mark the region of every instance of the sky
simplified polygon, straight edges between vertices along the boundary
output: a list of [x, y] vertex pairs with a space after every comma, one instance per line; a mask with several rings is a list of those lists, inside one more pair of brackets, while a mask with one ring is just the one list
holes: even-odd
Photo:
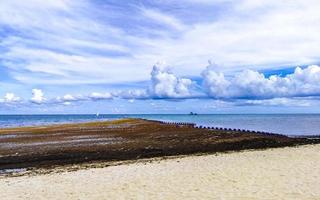
[[192, 112], [203, 113], [320, 113], [320, 2], [316, 0], [271, 0], [265, 1], [249, 0], [50, 0], [0, 0], [0, 114], [66, 114], [103, 113], [110, 114], [133, 113], [175, 113], [179, 114]]

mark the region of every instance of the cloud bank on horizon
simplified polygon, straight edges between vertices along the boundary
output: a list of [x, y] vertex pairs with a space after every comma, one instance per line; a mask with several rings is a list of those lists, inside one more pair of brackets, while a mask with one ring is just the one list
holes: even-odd
[[[318, 106], [318, 99], [320, 95], [320, 68], [318, 64], [320, 59], [320, 3], [315, 0], [275, 1], [242, 0], [238, 1], [227, 0], [139, 1], [130, 0], [125, 2], [110, 0], [105, 1], [91, 0], [50, 0], [46, 1], [34, 0], [22, 1], [0, 1], [0, 96], [0, 107], [17, 108], [30, 105], [70, 105], [80, 102], [96, 102], [104, 100], [114, 101], [114, 105], [120, 99], [128, 100], [132, 105], [137, 100], [160, 100], [179, 101], [198, 98], [198, 105], [206, 98], [219, 103], [224, 102], [233, 106], [261, 106], [287, 105]], [[172, 67], [159, 63], [150, 68], [155, 63], [164, 60]], [[205, 67], [207, 60], [211, 60], [209, 66]]]
[[[208, 98], [224, 100], [243, 99], [247, 99], [251, 100], [258, 99], [288, 98], [293, 97], [320, 97], [320, 66], [316, 65], [312, 65], [308, 66], [303, 69], [299, 67], [295, 68], [294, 73], [286, 75], [282, 77], [278, 75], [272, 75], [268, 77], [257, 71], [249, 70], [245, 70], [232, 76], [227, 76], [222, 72], [216, 69], [220, 68], [215, 64], [211, 64], [201, 73], [202, 81], [201, 86], [191, 79], [178, 77], [170, 71], [170, 68], [162, 64], [158, 63], [153, 66], [148, 88], [132, 90], [128, 90], [113, 92], [100, 93], [96, 92], [86, 95], [80, 95], [74, 96], [70, 94], [66, 94], [61, 97], [57, 97], [53, 99], [46, 99], [44, 93], [41, 89], [33, 89], [30, 102], [37, 104], [48, 103], [61, 103], [81, 101], [94, 101], [118, 98], [129, 99], [195, 99]], [[5, 97], [0, 101], [7, 103], [17, 103], [21, 101], [21, 98], [12, 93], [6, 93]]]

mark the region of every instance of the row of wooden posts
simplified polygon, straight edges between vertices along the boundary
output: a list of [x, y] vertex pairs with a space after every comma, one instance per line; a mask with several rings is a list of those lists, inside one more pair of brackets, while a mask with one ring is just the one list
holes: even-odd
[[176, 125], [177, 127], [182, 126], [187, 126], [191, 128], [203, 129], [214, 130], [232, 131], [252, 133], [267, 135], [280, 135], [278, 134], [268, 132], [260, 131], [249, 130], [241, 129], [237, 129], [217, 127], [202, 126], [198, 126], [194, 123], [190, 123], [176, 122], [166, 122], [162, 121], [159, 123], [163, 124], [172, 125]]

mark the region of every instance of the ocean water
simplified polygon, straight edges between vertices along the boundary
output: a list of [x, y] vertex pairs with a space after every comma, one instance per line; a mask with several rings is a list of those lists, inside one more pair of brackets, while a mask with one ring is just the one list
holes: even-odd
[[293, 136], [296, 135], [320, 135], [320, 114], [216, 114], [194, 115], [178, 115], [152, 114], [148, 115], [100, 115], [99, 116], [93, 115], [0, 115], [0, 128], [27, 126], [33, 126], [53, 124], [87, 122], [93, 121], [112, 120], [122, 118], [140, 118], [165, 121], [170, 122], [188, 122], [195, 123], [199, 125], [229, 128], [236, 128], [277, 133]]

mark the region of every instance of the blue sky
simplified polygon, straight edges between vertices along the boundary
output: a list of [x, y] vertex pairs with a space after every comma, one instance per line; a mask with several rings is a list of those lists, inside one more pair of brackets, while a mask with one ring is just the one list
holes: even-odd
[[319, 100], [320, 92], [320, 34], [320, 3], [315, 0], [276, 1], [240, 0], [236, 1], [228, 0], [130, 0], [126, 1], [110, 0], [26, 0], [0, 1], [0, 114], [27, 113], [187, 113], [191, 111], [202, 113], [315, 113], [320, 112]]

